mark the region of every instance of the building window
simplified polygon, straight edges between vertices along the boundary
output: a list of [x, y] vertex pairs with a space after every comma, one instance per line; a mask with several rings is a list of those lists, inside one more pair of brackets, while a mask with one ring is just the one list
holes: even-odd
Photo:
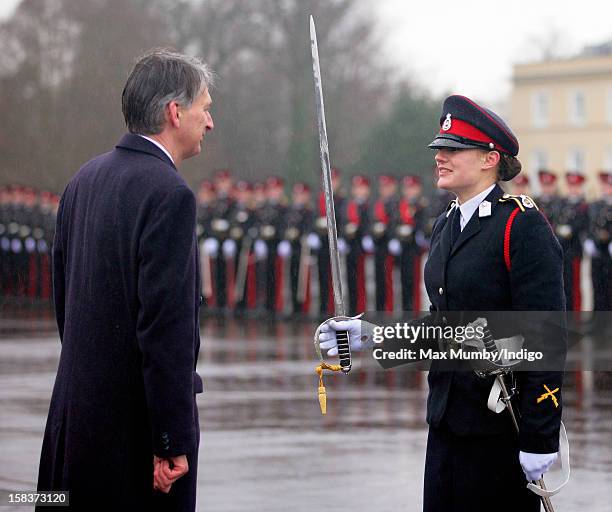
[[586, 119], [586, 101], [585, 96], [583, 91], [577, 90], [571, 92], [569, 96], [569, 103], [570, 123], [573, 125], [580, 126], [584, 124]]
[[548, 155], [546, 151], [542, 149], [535, 149], [531, 156], [531, 171], [530, 173], [532, 177], [536, 177], [537, 173], [541, 170], [547, 169], [549, 168], [548, 161]]
[[571, 150], [568, 154], [567, 163], [567, 170], [570, 172], [579, 172], [584, 173], [585, 163], [584, 150], [576, 148]]
[[549, 118], [549, 96], [547, 92], [543, 91], [538, 91], [533, 94], [532, 99], [532, 118], [533, 126], [540, 128], [548, 126]]

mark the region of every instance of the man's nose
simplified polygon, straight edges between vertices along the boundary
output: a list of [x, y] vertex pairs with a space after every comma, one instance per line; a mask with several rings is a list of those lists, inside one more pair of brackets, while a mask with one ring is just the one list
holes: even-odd
[[214, 124], [212, 116], [210, 113], [207, 113], [206, 128], [208, 130], [213, 130], [214, 128]]

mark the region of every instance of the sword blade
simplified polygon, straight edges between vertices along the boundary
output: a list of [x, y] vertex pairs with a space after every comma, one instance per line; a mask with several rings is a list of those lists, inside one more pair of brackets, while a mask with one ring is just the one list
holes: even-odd
[[[323, 185], [325, 197], [327, 226], [329, 246], [335, 316], [345, 317], [346, 313], [343, 297], [339, 254], [338, 250], [336, 221], [331, 178], [331, 170], [325, 116], [321, 77], [316, 32], [314, 20], [311, 14], [310, 19], [310, 27], [311, 49], [313, 64], [313, 71], [316, 105], [317, 122], [319, 135], [321, 164], [323, 179]], [[344, 373], [348, 373], [351, 369], [351, 357], [348, 331], [338, 331], [336, 335], [340, 365]]]
[[320, 156], [323, 179], [323, 185], [325, 197], [327, 225], [334, 300], [335, 316], [345, 316], [345, 307], [343, 299], [340, 266], [340, 260], [338, 251], [336, 222], [331, 179], [331, 170], [326, 127], [322, 84], [315, 24], [311, 14], [310, 19], [310, 33], [316, 106], [317, 121], [320, 146]]

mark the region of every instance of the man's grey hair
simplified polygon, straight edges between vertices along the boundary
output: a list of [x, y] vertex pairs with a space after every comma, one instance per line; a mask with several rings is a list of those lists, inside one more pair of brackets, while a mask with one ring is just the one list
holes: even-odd
[[146, 135], [159, 134], [162, 130], [165, 118], [165, 107], [169, 102], [174, 101], [184, 107], [190, 107], [194, 100], [209, 87], [213, 85], [213, 73], [207, 65], [198, 58], [189, 56], [167, 49], [154, 49], [138, 59], [128, 78], [122, 93], [122, 109], [126, 124], [129, 132]]

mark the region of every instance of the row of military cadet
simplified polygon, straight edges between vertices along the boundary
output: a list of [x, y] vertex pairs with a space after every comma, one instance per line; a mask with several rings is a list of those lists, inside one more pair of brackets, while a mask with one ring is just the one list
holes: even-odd
[[[541, 170], [538, 174], [540, 193], [535, 199], [539, 208], [546, 216], [564, 252], [564, 284], [567, 309], [575, 311], [585, 310], [585, 302], [582, 296], [582, 283], [590, 279], [592, 286], [593, 300], [591, 309], [598, 311], [612, 311], [612, 172], [600, 172], [597, 176], [599, 197], [590, 203], [585, 200], [586, 177], [580, 172], [567, 172], [564, 176], [567, 193], [561, 198], [558, 188], [559, 177], [551, 171]], [[513, 193], [529, 195], [529, 179], [522, 174], [513, 180]], [[589, 256], [591, 263], [591, 276], [581, 276], [584, 256]]]
[[[264, 183], [234, 182], [230, 171], [224, 170], [216, 173], [213, 182], [203, 181], [198, 190], [198, 233], [205, 310], [278, 315], [298, 313], [328, 315], [333, 313], [333, 294], [328, 248], [324, 193], [319, 191], [316, 198], [307, 183], [294, 183], [289, 202], [286, 198], [283, 178], [271, 177]], [[437, 190], [433, 198], [424, 198], [421, 180], [418, 176], [408, 175], [399, 179], [390, 175], [376, 176], [376, 188], [366, 176], [357, 175], [350, 178], [350, 191], [347, 197], [342, 189], [340, 171], [332, 168], [332, 183], [338, 232], [338, 248], [346, 270], [343, 279], [349, 314], [370, 310], [385, 311], [426, 309], [421, 300], [422, 262], [426, 256], [433, 223], [453, 198], [450, 194]], [[540, 194], [535, 201], [545, 213], [565, 252], [565, 285], [568, 309], [581, 310], [580, 281], [581, 259], [585, 253], [590, 257], [594, 298], [593, 310], [611, 310], [612, 214], [612, 173], [600, 173], [601, 198], [589, 204], [584, 200], [585, 177], [578, 173], [566, 173], [568, 195], [561, 197], [557, 191], [557, 174], [544, 170], [539, 173]], [[520, 174], [511, 184], [512, 193], [529, 195], [529, 179]]]
[[[290, 201], [285, 200], [285, 183], [280, 177], [269, 177], [264, 184], [253, 184], [243, 181], [234, 182], [228, 170], [217, 172], [213, 183], [206, 181], [201, 183], [198, 192], [198, 229], [204, 301], [206, 308], [275, 314], [312, 313], [317, 310], [324, 316], [332, 312], [333, 302], [324, 197], [323, 191], [315, 199], [308, 184], [298, 182], [293, 186]], [[444, 192], [433, 206], [423, 197], [421, 179], [416, 176], [405, 176], [400, 183], [394, 176], [378, 175], [378, 199], [370, 202], [371, 188], [370, 179], [365, 176], [352, 176], [349, 198], [342, 193], [340, 170], [332, 169], [332, 183], [338, 232], [339, 255], [345, 260], [348, 307], [350, 312], [363, 311], [367, 308], [392, 311], [396, 301], [403, 310], [419, 309], [421, 260], [428, 247], [428, 240], [436, 213], [444, 209], [452, 197]], [[365, 258], [371, 255], [374, 261], [374, 289], [372, 303], [367, 304]], [[401, 275], [400, 290], [394, 291], [393, 267], [398, 267]]]
[[0, 188], [0, 295], [2, 303], [25, 304], [33, 304], [40, 301], [46, 302], [50, 300], [52, 291], [51, 276], [51, 249], [54, 235], [56, 214], [59, 203], [59, 196], [49, 191], [40, 191], [30, 187], [18, 185], [7, 185]]
[[[263, 183], [234, 182], [230, 171], [216, 172], [213, 182], [203, 181], [198, 190], [198, 234], [205, 310], [285, 314], [297, 313], [328, 314], [334, 309], [328, 253], [324, 195], [320, 191], [316, 197], [305, 183], [296, 183], [287, 202], [283, 180], [272, 176]], [[334, 168], [332, 174], [340, 253], [346, 269], [344, 284], [350, 314], [373, 309], [380, 311], [424, 309], [420, 291], [422, 263], [435, 217], [446, 208], [452, 196], [439, 190], [431, 200], [424, 198], [420, 177], [408, 175], [399, 180], [389, 175], [377, 176], [375, 187], [366, 176], [351, 176], [349, 196], [343, 195], [340, 172]], [[546, 215], [565, 253], [564, 277], [568, 309], [585, 309], [580, 284], [582, 280], [591, 280], [593, 293], [592, 310], [612, 311], [612, 173], [604, 172], [598, 174], [599, 198], [588, 204], [584, 198], [585, 177], [579, 173], [565, 173], [566, 193], [562, 198], [558, 191], [558, 174], [543, 170], [538, 173], [540, 193], [535, 196], [536, 203]], [[17, 185], [0, 186], [0, 291], [2, 302], [27, 303], [49, 300], [51, 295], [50, 255], [59, 197], [54, 193]], [[528, 177], [521, 174], [511, 182], [511, 193], [531, 195]], [[582, 260], [585, 255], [591, 260], [591, 276], [581, 276]], [[372, 187], [377, 189], [374, 201]]]

